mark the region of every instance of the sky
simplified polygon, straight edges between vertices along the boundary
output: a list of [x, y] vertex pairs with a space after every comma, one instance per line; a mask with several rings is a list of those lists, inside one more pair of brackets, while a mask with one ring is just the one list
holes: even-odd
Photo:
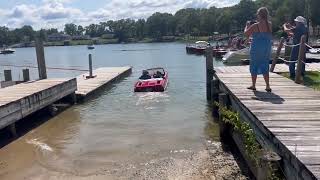
[[79, 24], [84, 26], [92, 23], [96, 23], [111, 20], [116, 20], [124, 18], [129, 18], [133, 19], [146, 18], [156, 12], [163, 12], [174, 13], [179, 9], [192, 7], [193, 8], [208, 8], [213, 6], [218, 7], [222, 7], [231, 6], [239, 2], [241, 0], [0, 0], [0, 26], [6, 26], [12, 29], [21, 27], [24, 25], [31, 25], [37, 30], [43, 28], [47, 29], [50, 28], [54, 28], [63, 29], [65, 23], [72, 23]]

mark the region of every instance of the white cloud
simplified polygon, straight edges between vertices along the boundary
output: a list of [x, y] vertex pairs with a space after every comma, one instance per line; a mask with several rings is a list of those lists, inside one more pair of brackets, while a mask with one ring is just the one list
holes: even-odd
[[78, 0], [43, 0], [41, 4], [37, 6], [30, 4], [20, 4], [9, 10], [0, 9], [0, 25], [5, 25], [11, 28], [20, 27], [24, 25], [32, 25], [35, 29], [56, 27], [62, 29], [65, 23], [77, 23], [82, 25], [86, 25], [91, 23], [95, 23], [112, 19], [115, 20], [125, 18], [131, 18], [135, 19], [142, 18], [146, 18], [155, 12], [163, 12], [174, 13], [179, 9], [191, 7], [196, 8], [208, 8], [213, 6], [220, 7], [228, 6], [236, 4], [240, 0], [111, 0], [107, 2], [105, 6], [91, 12], [87, 12], [75, 7], [71, 7], [71, 4], [82, 3]]

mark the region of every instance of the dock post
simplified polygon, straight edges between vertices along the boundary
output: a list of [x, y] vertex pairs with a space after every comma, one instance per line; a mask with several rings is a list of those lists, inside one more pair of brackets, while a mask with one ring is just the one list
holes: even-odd
[[228, 95], [224, 93], [220, 93], [219, 96], [219, 122], [220, 132], [220, 136], [222, 140], [226, 140], [230, 137], [228, 137], [229, 126], [224, 122], [223, 123], [223, 118], [221, 112], [221, 108], [226, 107], [224, 108], [228, 108], [229, 104], [229, 102]]
[[93, 73], [92, 59], [92, 54], [89, 54], [89, 76], [85, 77], [88, 78], [94, 78]]
[[304, 34], [301, 38], [300, 45], [299, 54], [297, 63], [296, 72], [295, 83], [300, 84], [302, 81], [302, 63], [306, 63], [304, 62], [305, 58], [305, 54], [306, 48], [305, 42], [306, 44], [306, 37]]
[[22, 70], [23, 72], [23, 81], [25, 82], [30, 81], [30, 78], [29, 69], [24, 69]]
[[17, 136], [16, 126], [15, 123], [11, 123], [13, 124], [9, 125], [9, 129], [13, 137], [16, 138]]
[[285, 39], [283, 38], [285, 37], [281, 37], [279, 45], [276, 52], [276, 55], [273, 60], [272, 63], [270, 70], [270, 72], [274, 72], [275, 67], [279, 56], [280, 56], [281, 50], [284, 44]]
[[11, 70], [4, 70], [4, 77], [5, 81], [12, 81], [12, 74]]
[[220, 94], [219, 85], [219, 80], [215, 78], [213, 78], [213, 80], [211, 82], [211, 98], [213, 109], [212, 108], [212, 113], [213, 117], [217, 118], [219, 117], [218, 106], [214, 103], [219, 101], [219, 92]]
[[213, 50], [211, 46], [208, 46], [206, 49], [206, 86], [207, 100], [211, 101], [211, 81], [213, 78], [214, 71], [213, 62]]
[[41, 40], [38, 38], [37, 38], [35, 43], [37, 59], [39, 75], [39, 79], [41, 80], [42, 79], [47, 79], [46, 65], [45, 61], [44, 48], [42, 40]]

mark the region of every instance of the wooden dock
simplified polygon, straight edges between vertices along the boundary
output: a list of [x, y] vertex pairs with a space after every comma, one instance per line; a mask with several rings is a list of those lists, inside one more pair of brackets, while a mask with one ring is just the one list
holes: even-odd
[[93, 71], [93, 74], [94, 78], [85, 78], [89, 75], [88, 73], [84, 74], [81, 75], [77, 77], [78, 90], [76, 91], [77, 99], [82, 99], [89, 96], [98, 90], [107, 85], [109, 85], [116, 80], [124, 77], [128, 75], [132, 72], [132, 68], [130, 67], [102, 67], [104, 68], [99, 68]]
[[[305, 86], [297, 84], [290, 80], [275, 73], [270, 73], [270, 81], [272, 93], [265, 92], [265, 84], [262, 77], [258, 77], [256, 92], [247, 89], [251, 84], [251, 78], [248, 65], [239, 67], [225, 67], [215, 68], [214, 78], [219, 81], [219, 89], [220, 93], [228, 94], [230, 108], [235, 111], [239, 112], [241, 119], [249, 123], [257, 136], [259, 142], [264, 148], [272, 150], [282, 157], [281, 167], [287, 179], [320, 179], [320, 92], [314, 90]], [[284, 65], [277, 65], [275, 72], [284, 72], [288, 71], [288, 66]], [[306, 67], [314, 70], [320, 70], [320, 64], [311, 64]]]
[[69, 95], [73, 95], [77, 88], [76, 78], [72, 79], [48, 79], [25, 83], [20, 84], [0, 89], [0, 129], [13, 124], [23, 118], [53, 103]]

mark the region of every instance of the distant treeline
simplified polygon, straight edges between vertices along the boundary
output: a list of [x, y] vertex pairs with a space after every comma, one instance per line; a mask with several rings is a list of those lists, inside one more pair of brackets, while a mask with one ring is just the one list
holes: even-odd
[[115, 21], [100, 22], [99, 24], [92, 24], [84, 27], [80, 25], [72, 24], [66, 24], [63, 32], [59, 32], [58, 29], [42, 29], [35, 32], [31, 26], [24, 26], [20, 28], [12, 30], [6, 27], [0, 27], [0, 46], [3, 44], [11, 44], [23, 42], [28, 42], [33, 41], [37, 35], [46, 41], [48, 35], [56, 33], [64, 33], [70, 35], [88, 35], [91, 37], [99, 37], [112, 34], [120, 42], [125, 42], [130, 38], [134, 38], [140, 40], [144, 38], [150, 38], [158, 40], [165, 36], [182, 36], [186, 35], [197, 36], [209, 36], [217, 32], [221, 34], [227, 34], [236, 33], [242, 30], [247, 20], [254, 20], [256, 15], [256, 11], [259, 7], [264, 6], [268, 7], [272, 19], [274, 32], [281, 30], [281, 26], [284, 22], [292, 20], [299, 15], [305, 16], [310, 20], [310, 24], [314, 27], [320, 25], [320, 12], [318, 9], [320, 6], [320, 0], [258, 0], [254, 1], [250, 0], [241, 0], [239, 4], [231, 7], [220, 8], [212, 7], [208, 9], [192, 9], [194, 8], [181, 9], [174, 14], [164, 13], [155, 13], [146, 19], [132, 20], [134, 19], [123, 19]]

